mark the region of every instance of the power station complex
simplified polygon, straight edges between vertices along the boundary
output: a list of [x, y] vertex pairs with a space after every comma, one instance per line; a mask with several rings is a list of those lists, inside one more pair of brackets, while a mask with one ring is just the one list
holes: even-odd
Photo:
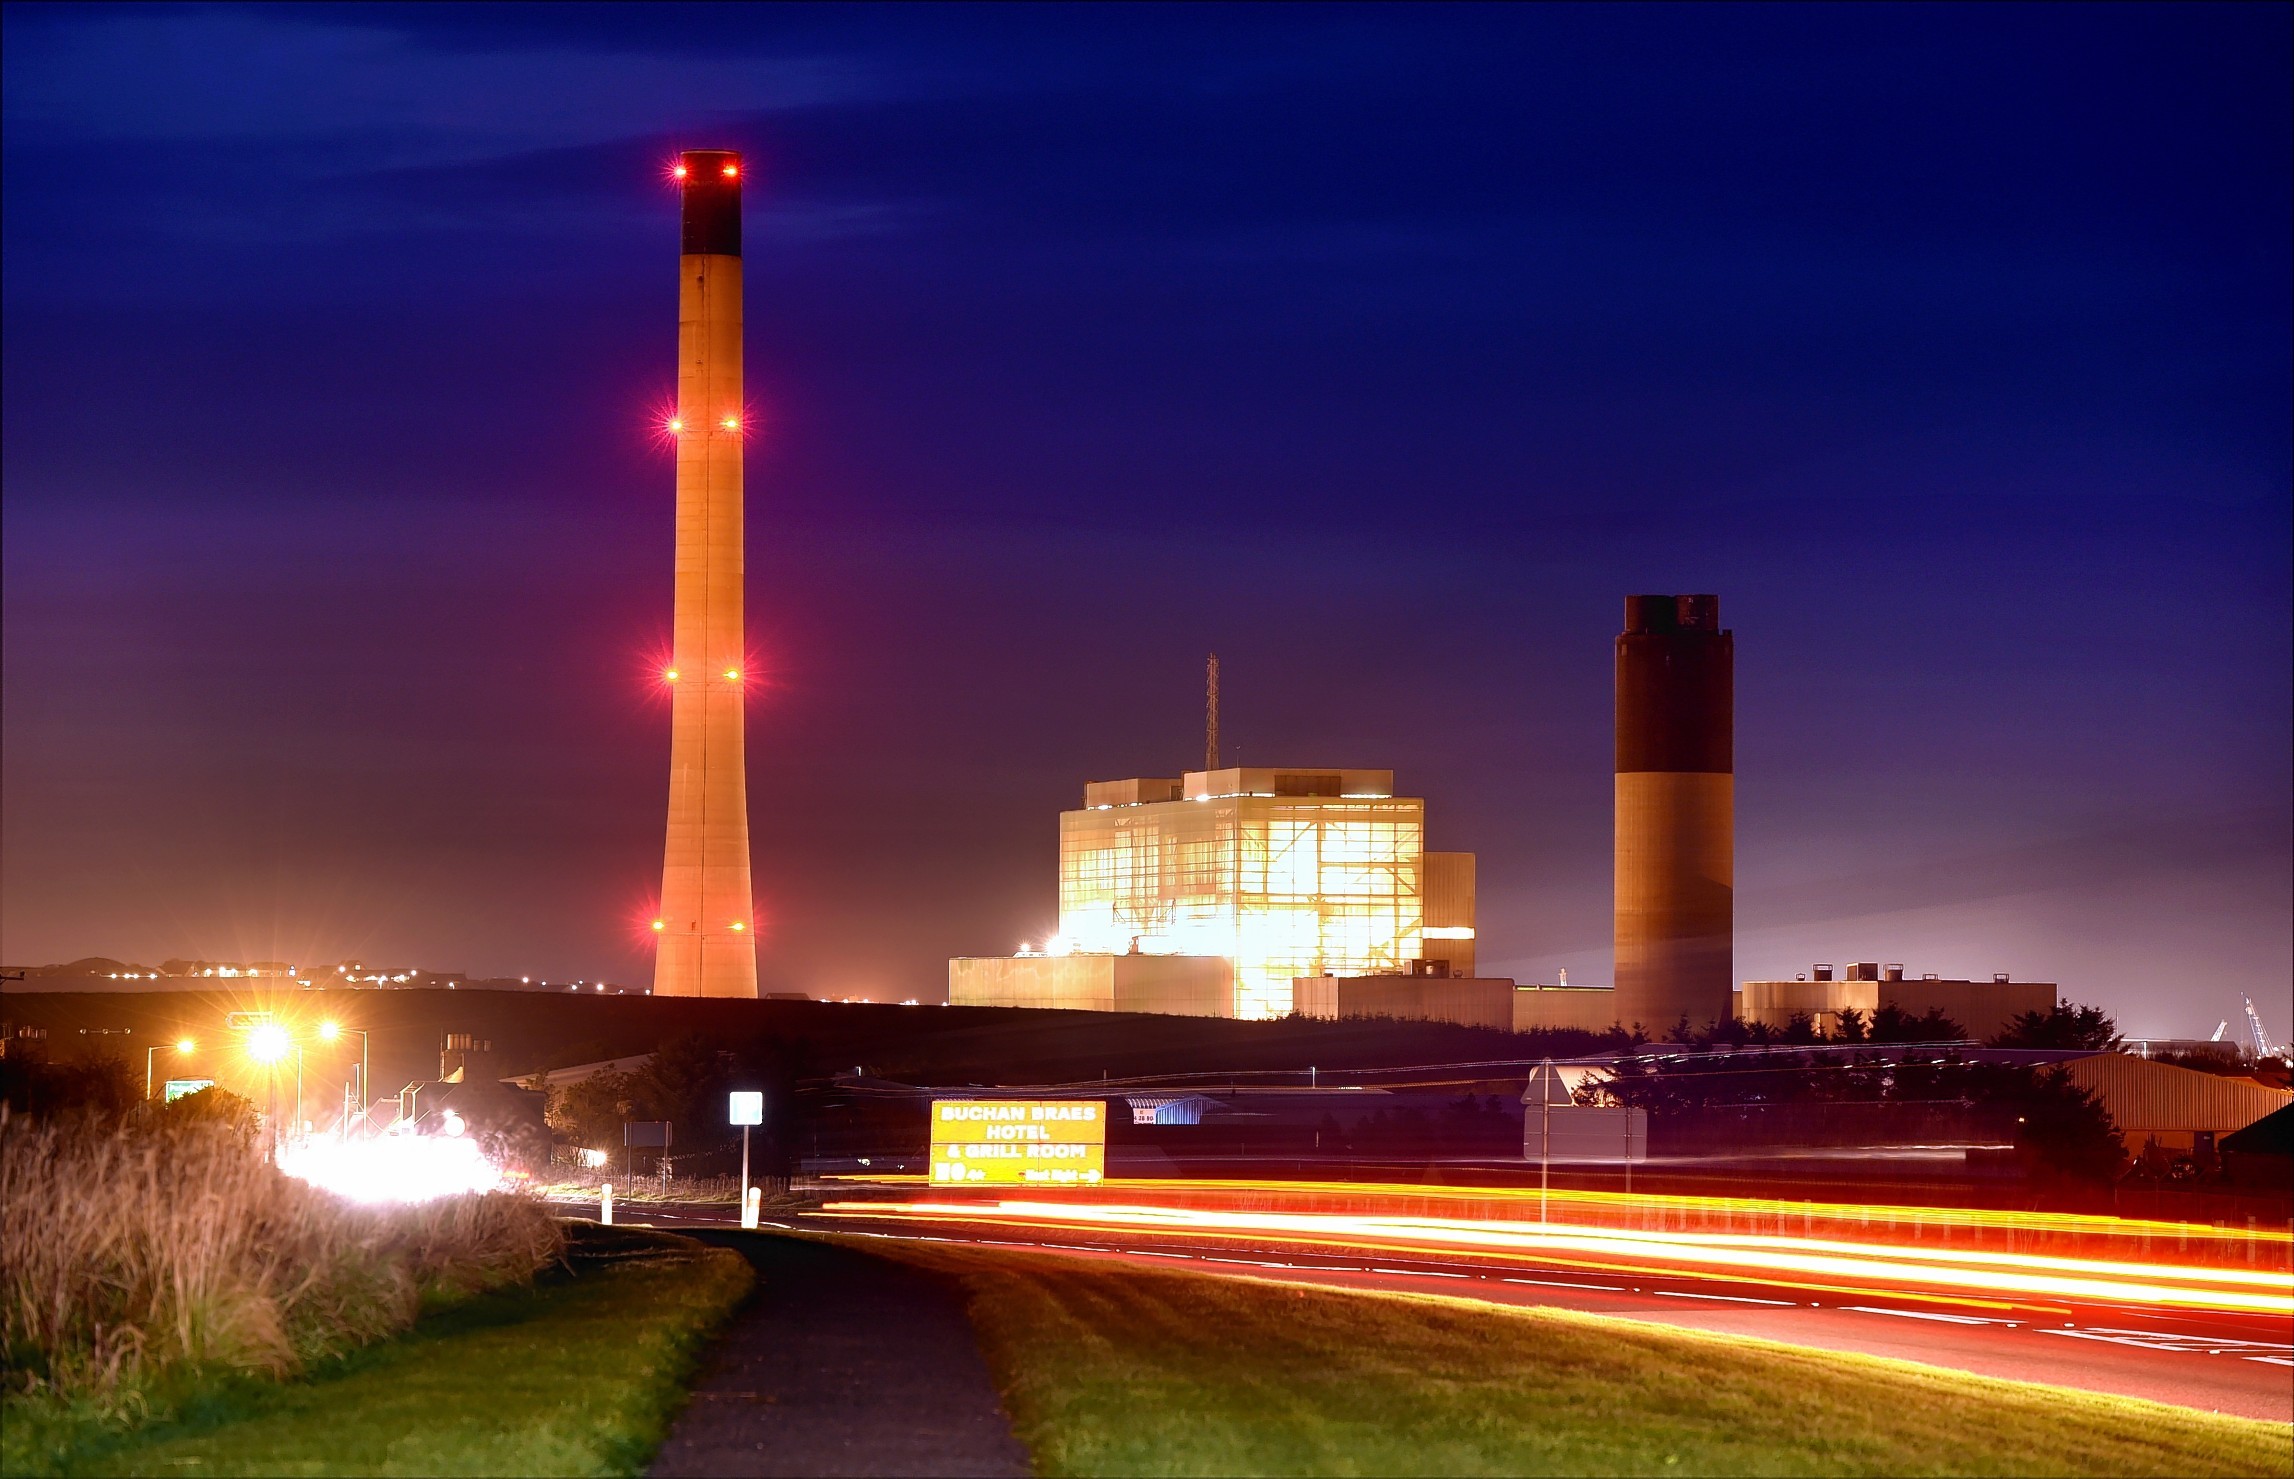
[[[1289, 1015], [1429, 1018], [1508, 1028], [1702, 1025], [1737, 1014], [1759, 1021], [1800, 1011], [1834, 1019], [1880, 998], [1915, 1000], [1900, 971], [1842, 983], [1733, 982], [1733, 634], [1721, 628], [1716, 595], [1629, 596], [1616, 646], [1614, 988], [1525, 985], [1476, 975], [1474, 855], [1427, 850], [1424, 800], [1395, 794], [1390, 770], [1218, 766], [1213, 658], [1210, 740], [1204, 770], [1088, 784], [1081, 807], [1060, 816], [1059, 932], [1038, 951], [950, 961], [951, 1003], [1266, 1018]], [[758, 986], [745, 774], [742, 158], [731, 151], [685, 151], [672, 170], [681, 201], [676, 404], [663, 429], [675, 446], [673, 651], [662, 677], [671, 692], [671, 768], [653, 994], [754, 999]], [[1967, 1017], [2053, 987], [1987, 992], [1929, 979]]]
[[960, 1004], [1084, 1008], [1260, 1018], [1289, 1015], [1430, 1018], [1512, 1029], [1714, 1022], [1732, 1013], [1733, 763], [1733, 635], [1719, 627], [1717, 596], [1631, 596], [1616, 653], [1616, 988], [1538, 986], [1476, 975], [1475, 857], [1427, 850], [1424, 801], [1395, 795], [1390, 770], [1233, 767], [1088, 785], [1082, 808], [1061, 814], [1059, 932], [1037, 952], [950, 961], [950, 1001]]

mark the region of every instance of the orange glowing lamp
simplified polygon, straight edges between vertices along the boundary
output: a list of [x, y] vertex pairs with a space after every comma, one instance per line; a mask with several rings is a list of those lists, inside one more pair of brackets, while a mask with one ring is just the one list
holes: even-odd
[[672, 683], [676, 682], [679, 677], [679, 671], [674, 668], [664, 670], [664, 681]]
[[732, 931], [739, 932], [745, 930], [745, 923], [738, 921], [730, 923], [729, 927]]
[[667, 430], [673, 434], [682, 432], [684, 424], [681, 418], [672, 417], [666, 423]]
[[651, 922], [650, 928], [656, 932], [661, 932], [665, 930], [665, 921], [661, 919], [656, 919]]
[[741, 671], [737, 668], [729, 668], [724, 672], [724, 677], [730, 681], [739, 681], [741, 677]]

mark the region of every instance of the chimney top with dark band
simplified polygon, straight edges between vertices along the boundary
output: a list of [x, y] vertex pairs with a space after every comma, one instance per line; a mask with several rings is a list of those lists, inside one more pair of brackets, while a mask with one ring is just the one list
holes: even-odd
[[684, 151], [679, 155], [675, 176], [682, 193], [682, 254], [687, 255], [718, 255], [738, 257], [741, 253], [741, 187], [744, 170], [739, 154], [728, 151]]
[[1699, 631], [1719, 632], [1718, 597], [1714, 594], [1690, 594], [1686, 595], [1635, 595], [1626, 597], [1625, 635]]

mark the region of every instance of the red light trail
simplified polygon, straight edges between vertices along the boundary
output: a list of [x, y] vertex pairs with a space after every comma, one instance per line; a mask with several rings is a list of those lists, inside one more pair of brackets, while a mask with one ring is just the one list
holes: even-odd
[[2294, 1316], [2294, 1291], [2285, 1272], [2057, 1256], [1986, 1249], [1942, 1249], [1827, 1237], [1618, 1229], [1555, 1223], [1392, 1214], [1209, 1209], [1189, 1206], [1007, 1200], [992, 1202], [831, 1202], [821, 1216], [912, 1223], [971, 1223], [1083, 1234], [1128, 1233], [1250, 1243], [1280, 1242], [1355, 1253], [1469, 1255], [1621, 1273], [1647, 1272], [1716, 1279], [1749, 1279], [1841, 1291], [1882, 1292], [1954, 1302], [2069, 1300], [2231, 1313]]

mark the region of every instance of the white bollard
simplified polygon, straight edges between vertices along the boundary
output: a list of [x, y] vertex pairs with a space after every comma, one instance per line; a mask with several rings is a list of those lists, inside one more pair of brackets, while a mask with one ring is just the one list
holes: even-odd
[[747, 1191], [744, 1201], [741, 1217], [741, 1227], [753, 1230], [759, 1227], [760, 1220], [762, 1187], [752, 1185]]
[[613, 1189], [611, 1183], [607, 1182], [602, 1185], [600, 1222], [606, 1226], [612, 1226], [614, 1222], [613, 1209]]

